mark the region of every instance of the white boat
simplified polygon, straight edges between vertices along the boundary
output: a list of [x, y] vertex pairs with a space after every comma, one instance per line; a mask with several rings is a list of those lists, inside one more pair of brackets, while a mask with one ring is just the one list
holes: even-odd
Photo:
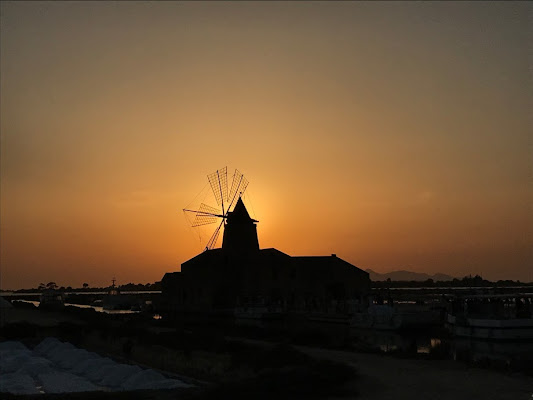
[[533, 341], [533, 294], [507, 294], [503, 295], [474, 295], [458, 298], [453, 301], [446, 316], [446, 326], [453, 335], [460, 337], [465, 337], [477, 339], [500, 340], [516, 340]]
[[371, 304], [365, 312], [358, 312], [353, 314], [350, 320], [350, 327], [357, 328], [364, 328], [380, 330], [394, 330], [436, 325], [440, 323], [440, 310], [432, 308], [429, 304], [401, 304], [389, 305]]

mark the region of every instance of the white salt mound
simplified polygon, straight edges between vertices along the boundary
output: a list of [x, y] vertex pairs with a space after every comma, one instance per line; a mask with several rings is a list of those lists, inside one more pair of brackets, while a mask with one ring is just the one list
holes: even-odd
[[187, 384], [179, 380], [163, 378], [163, 379], [146, 382], [137, 384], [134, 388], [129, 390], [139, 390], [160, 389], [166, 389], [185, 388], [192, 387], [192, 385]]
[[116, 364], [113, 368], [111, 368], [104, 378], [100, 382], [101, 385], [112, 387], [120, 387], [122, 383], [135, 374], [141, 371], [141, 368], [137, 366], [120, 364]]
[[6, 341], [4, 342], [0, 342], [0, 352], [8, 351], [13, 350], [25, 350], [29, 351], [29, 350], [25, 345], [20, 342], [16, 341]]
[[112, 360], [108, 359], [106, 359], [110, 361], [108, 362], [104, 365], [87, 372], [83, 375], [92, 381], [96, 383], [99, 383], [106, 376], [117, 367], [118, 364]]
[[127, 390], [136, 390], [159, 389], [171, 389], [181, 387], [192, 387], [192, 385], [187, 384], [179, 380], [166, 378], [161, 374], [151, 369], [147, 369], [134, 374], [121, 385], [122, 389]]
[[99, 357], [92, 359], [87, 359], [81, 362], [72, 369], [71, 372], [76, 374], [86, 376], [88, 379], [90, 374], [95, 372], [104, 366], [108, 365], [114, 361], [110, 360], [112, 359]]
[[[9, 392], [15, 394], [39, 394], [35, 382], [40, 382], [44, 391], [48, 393], [58, 393], [81, 392], [103, 390], [126, 390], [169, 389], [193, 386], [176, 379], [168, 379], [160, 373], [151, 369], [144, 370], [135, 365], [120, 364], [108, 358], [104, 358], [95, 353], [80, 349], [67, 342], [62, 342], [54, 338], [46, 338], [32, 351], [19, 342], [12, 341], [0, 342], [0, 392]], [[70, 369], [71, 373], [65, 371]]]
[[21, 368], [25, 364], [29, 362], [33, 359], [31, 353], [25, 352], [19, 353], [11, 353], [8, 355], [2, 355], [0, 359], [0, 373], [9, 373], [14, 372]]
[[121, 385], [122, 388], [126, 390], [135, 390], [144, 385], [156, 381], [166, 379], [163, 375], [153, 370], [147, 369], [148, 370], [143, 370], [131, 376], [125, 381]]
[[95, 353], [89, 352], [83, 349], [70, 349], [72, 350], [67, 350], [59, 353], [56, 362], [59, 366], [66, 369], [70, 369], [76, 367], [80, 363], [86, 360], [91, 359], [98, 357]]
[[49, 350], [44, 355], [51, 360], [55, 362], [58, 362], [68, 357], [64, 354], [71, 350], [76, 350], [76, 349], [72, 344], [68, 343], [61, 343], [61, 344]]
[[46, 393], [57, 393], [80, 392], [96, 391], [100, 389], [86, 379], [73, 374], [62, 372], [53, 372], [49, 373], [39, 374], [38, 378], [42, 383], [43, 388]]
[[52, 362], [44, 358], [38, 357], [33, 357], [33, 358], [20, 367], [17, 371], [17, 373], [25, 374], [29, 375], [33, 378], [37, 378], [38, 374], [44, 373], [53, 372], [56, 370], [55, 369]]
[[138, 390], [151, 389], [167, 389], [184, 388], [188, 388], [193, 387], [193, 385], [185, 383], [179, 380], [175, 379], [169, 379], [165, 378], [165, 379], [148, 383], [146, 385], [138, 387]]
[[0, 374], [0, 392], [16, 394], [38, 394], [39, 392], [37, 389], [34, 381], [29, 375], [16, 373], [9, 374]]
[[39, 354], [47, 354], [49, 350], [57, 346], [63, 344], [58, 339], [51, 337], [47, 337], [37, 345], [34, 349], [35, 352]]
[[9, 341], [0, 343], [0, 364], [6, 358], [17, 356], [26, 355], [31, 356], [32, 354], [31, 350], [30, 350], [20, 342]]

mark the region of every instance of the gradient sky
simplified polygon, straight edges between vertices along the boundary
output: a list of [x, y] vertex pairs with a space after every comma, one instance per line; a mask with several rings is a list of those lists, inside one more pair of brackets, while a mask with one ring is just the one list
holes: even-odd
[[207, 184], [206, 175], [223, 166], [242, 171], [251, 182], [244, 201], [258, 222], [260, 247], [273, 247], [292, 255], [336, 255], [362, 268], [383, 272], [398, 269], [455, 275], [480, 274], [485, 278], [533, 281], [532, 184], [532, 6], [526, 2], [371, 2], [65, 2], [1, 2], [1, 289], [35, 287], [41, 282], [54, 281], [63, 286], [108, 285], [114, 275], [119, 283], [156, 281], [204, 248], [197, 233], [189, 227], [182, 211]]

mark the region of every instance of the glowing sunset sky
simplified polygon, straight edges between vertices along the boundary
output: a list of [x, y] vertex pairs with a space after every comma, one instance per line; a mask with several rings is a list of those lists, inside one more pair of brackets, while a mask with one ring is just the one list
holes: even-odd
[[533, 280], [532, 157], [531, 4], [525, 3], [470, 2], [374, 2], [235, 2], [209, 3], [187, 2], [1, 2], [1, 288], [14, 289], [54, 281], [63, 286], [108, 285], [115, 274], [119, 283], [157, 281], [203, 249], [181, 212], [207, 183], [206, 175], [223, 166], [242, 171], [250, 181], [245, 202], [257, 220], [261, 248], [273, 247], [292, 255], [326, 255], [332, 253], [360, 267], [382, 272], [399, 269], [454, 275], [482, 274], [484, 278]]

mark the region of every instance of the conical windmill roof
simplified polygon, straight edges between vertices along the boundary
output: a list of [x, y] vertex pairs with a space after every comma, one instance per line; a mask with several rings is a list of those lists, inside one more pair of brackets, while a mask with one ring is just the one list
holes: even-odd
[[233, 211], [229, 213], [228, 218], [228, 223], [244, 223], [252, 221], [253, 222], [258, 222], [251, 218], [240, 196], [235, 206]]

